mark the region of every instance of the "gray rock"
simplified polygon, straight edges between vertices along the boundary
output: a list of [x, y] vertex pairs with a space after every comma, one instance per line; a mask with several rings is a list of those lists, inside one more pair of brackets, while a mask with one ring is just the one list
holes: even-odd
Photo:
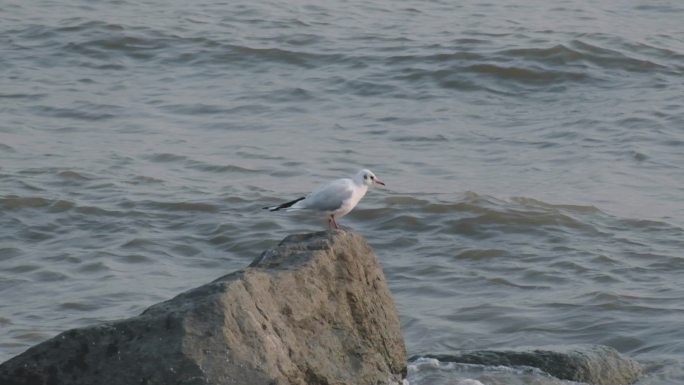
[[[553, 347], [535, 348], [531, 350], [486, 350], [463, 353], [452, 355], [446, 354], [420, 355], [420, 357], [434, 358], [444, 362], [452, 362], [493, 366], [525, 366], [537, 368], [559, 379], [599, 385], [625, 385], [635, 383], [642, 373], [642, 367], [635, 361], [619, 354], [615, 349], [601, 345], [573, 345], [565, 347]], [[414, 360], [419, 356], [415, 356], [410, 359]]]
[[146, 385], [161, 384], [215, 385], [228, 384], [258, 385], [263, 384], [377, 384], [400, 383], [406, 374], [406, 353], [397, 312], [380, 266], [365, 240], [360, 235], [336, 231], [286, 237], [277, 248], [266, 251], [248, 267], [149, 308], [137, 317], [68, 331], [38, 345], [0, 365], [0, 383], [4, 385], [71, 384]]

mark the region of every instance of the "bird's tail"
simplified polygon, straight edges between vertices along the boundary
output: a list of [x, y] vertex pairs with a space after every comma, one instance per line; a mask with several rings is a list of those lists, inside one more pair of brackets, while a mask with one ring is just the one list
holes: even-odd
[[305, 197], [301, 197], [292, 201], [281, 204], [277, 206], [263, 207], [263, 209], [266, 209], [270, 211], [279, 211], [277, 210], [288, 208], [292, 206], [296, 203], [304, 199], [305, 199]]

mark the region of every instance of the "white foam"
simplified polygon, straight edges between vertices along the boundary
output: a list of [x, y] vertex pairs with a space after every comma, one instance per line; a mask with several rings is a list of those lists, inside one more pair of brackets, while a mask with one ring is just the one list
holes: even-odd
[[[492, 383], [503, 383], [515, 385], [524, 385], [532, 382], [547, 385], [575, 385], [575, 382], [557, 379], [551, 376], [537, 368], [522, 366], [509, 367], [505, 366], [493, 366], [448, 362], [442, 362], [433, 358], [421, 357], [409, 363], [407, 379], [414, 385], [484, 385]], [[405, 381], [404, 385], [408, 385], [409, 381]]]

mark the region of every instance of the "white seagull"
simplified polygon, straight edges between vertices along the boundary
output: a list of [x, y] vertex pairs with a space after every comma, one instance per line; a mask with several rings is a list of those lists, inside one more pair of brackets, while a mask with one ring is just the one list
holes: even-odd
[[375, 184], [386, 185], [376, 177], [374, 173], [367, 169], [363, 169], [356, 174], [353, 178], [345, 178], [335, 180], [323, 185], [306, 196], [279, 205], [263, 208], [272, 211], [277, 211], [283, 209], [287, 211], [309, 210], [325, 214], [328, 218], [328, 223], [330, 228], [339, 229], [335, 218], [340, 218], [349, 213], [365, 195], [369, 186]]

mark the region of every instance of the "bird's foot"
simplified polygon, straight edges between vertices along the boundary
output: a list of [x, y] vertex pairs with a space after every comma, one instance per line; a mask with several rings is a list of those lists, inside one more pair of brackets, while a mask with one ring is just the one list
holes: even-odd
[[333, 216], [331, 216], [328, 221], [330, 231], [331, 230], [338, 230], [344, 232], [346, 232], [346, 230], [338, 225]]

